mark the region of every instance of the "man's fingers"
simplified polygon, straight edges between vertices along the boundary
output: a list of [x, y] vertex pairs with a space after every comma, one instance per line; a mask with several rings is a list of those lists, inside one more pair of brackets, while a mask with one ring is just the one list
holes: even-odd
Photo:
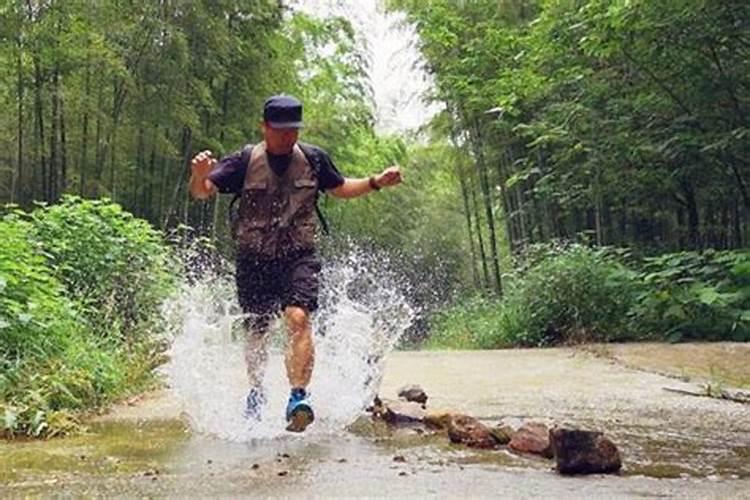
[[204, 150], [197, 154], [191, 161], [191, 166], [196, 166], [203, 165], [212, 166], [216, 161], [212, 156], [211, 150]]

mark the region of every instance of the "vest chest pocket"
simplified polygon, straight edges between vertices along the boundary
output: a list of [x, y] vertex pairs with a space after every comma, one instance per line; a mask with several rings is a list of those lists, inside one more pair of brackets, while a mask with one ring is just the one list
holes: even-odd
[[246, 190], [253, 191], [263, 191], [267, 190], [267, 183], [264, 181], [261, 181], [257, 182], [249, 182], [245, 183], [244, 189]]
[[237, 216], [237, 234], [241, 238], [266, 227], [270, 219], [270, 207], [273, 201], [268, 199], [269, 191], [267, 182], [263, 181], [257, 181], [253, 182], [246, 182], [242, 191], [239, 210]]
[[312, 188], [316, 187], [316, 181], [312, 179], [299, 179], [294, 181], [294, 184], [295, 188]]
[[[244, 207], [245, 213], [249, 209], [253, 211], [257, 211], [259, 205], [267, 203], [266, 199], [268, 192], [268, 187], [266, 182], [247, 182], [244, 186], [241, 196], [243, 203], [240, 208], [242, 213]], [[241, 215], [247, 215], [247, 213]]]

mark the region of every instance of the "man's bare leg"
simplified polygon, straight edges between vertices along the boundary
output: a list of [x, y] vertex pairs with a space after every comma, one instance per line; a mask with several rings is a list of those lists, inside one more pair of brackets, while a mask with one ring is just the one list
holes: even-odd
[[251, 418], [258, 419], [260, 418], [261, 411], [266, 399], [262, 389], [262, 384], [268, 357], [268, 320], [263, 318], [248, 318], [246, 322], [245, 348], [244, 352], [249, 386], [249, 391], [246, 404], [246, 416]]
[[284, 311], [289, 335], [289, 342], [285, 359], [288, 379], [292, 390], [290, 401], [287, 411], [287, 419], [289, 423], [287, 430], [295, 432], [302, 432], [314, 419], [314, 414], [306, 398], [306, 389], [310, 381], [314, 363], [314, 349], [310, 316], [309, 312], [304, 308], [296, 306], [287, 306]]
[[244, 354], [246, 365], [249, 387], [261, 387], [268, 358], [268, 340], [269, 336], [266, 331], [261, 331], [253, 329], [247, 329]]
[[292, 388], [306, 388], [310, 381], [314, 363], [314, 349], [310, 316], [309, 312], [304, 308], [296, 306], [286, 306], [284, 313], [286, 319], [289, 337], [289, 343], [286, 354], [285, 360], [288, 379]]

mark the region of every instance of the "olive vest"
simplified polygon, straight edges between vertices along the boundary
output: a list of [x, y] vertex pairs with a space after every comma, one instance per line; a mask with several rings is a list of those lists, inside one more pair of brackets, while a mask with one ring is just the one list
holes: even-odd
[[318, 186], [317, 176], [298, 144], [294, 145], [290, 164], [282, 176], [277, 176], [270, 167], [266, 153], [265, 143], [260, 143], [253, 147], [249, 160], [239, 205], [238, 215], [234, 232], [240, 253], [251, 254], [267, 258], [275, 258], [315, 248], [315, 215]]

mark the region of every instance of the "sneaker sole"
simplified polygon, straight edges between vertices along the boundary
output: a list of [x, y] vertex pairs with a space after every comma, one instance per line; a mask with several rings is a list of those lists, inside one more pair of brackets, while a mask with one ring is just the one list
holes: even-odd
[[298, 408], [292, 415], [286, 430], [292, 432], [303, 432], [314, 420], [314, 414], [311, 408]]

